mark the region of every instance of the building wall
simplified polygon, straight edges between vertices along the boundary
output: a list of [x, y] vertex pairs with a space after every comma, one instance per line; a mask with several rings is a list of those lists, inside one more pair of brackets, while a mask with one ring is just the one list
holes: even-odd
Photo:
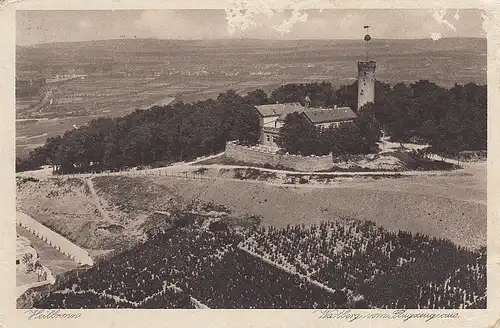
[[263, 131], [263, 127], [275, 127], [275, 123], [277, 119], [280, 116], [272, 116], [270, 117], [261, 117], [260, 120], [259, 124], [260, 132], [260, 138], [259, 142], [262, 144], [268, 144], [266, 140], [266, 137]]
[[263, 134], [263, 138], [261, 142], [261, 144], [266, 145], [278, 147], [276, 142], [279, 135], [277, 134], [264, 131]]
[[375, 96], [375, 76], [376, 62], [372, 61], [367, 62], [358, 62], [358, 112], [361, 107], [369, 102], [374, 102]]
[[275, 127], [275, 122], [278, 118], [280, 116], [269, 116], [271, 117], [266, 117], [262, 118], [263, 122], [263, 126], [270, 127]]
[[337, 128], [341, 125], [340, 124], [346, 123], [350, 123], [354, 121], [352, 120], [348, 120], [346, 121], [333, 122], [329, 122], [323, 123], [315, 124], [316, 127], [321, 128], [327, 128], [331, 126], [333, 126]]
[[228, 142], [226, 145], [225, 156], [226, 156], [235, 160], [262, 165], [269, 164], [275, 166], [280, 165], [299, 171], [309, 172], [325, 170], [331, 168], [333, 165], [333, 161], [331, 155], [312, 157], [306, 157], [297, 155], [275, 154], [261, 150], [253, 149], [249, 147], [238, 145], [232, 142]]

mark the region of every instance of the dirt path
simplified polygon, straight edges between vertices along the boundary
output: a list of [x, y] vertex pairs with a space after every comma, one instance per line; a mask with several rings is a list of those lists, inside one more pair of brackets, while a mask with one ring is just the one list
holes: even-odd
[[87, 179], [84, 180], [87, 184], [95, 204], [101, 215], [102, 219], [106, 221], [106, 222], [110, 222], [111, 220], [107, 211], [104, 210], [101, 204], [99, 197], [96, 192], [91, 178]]

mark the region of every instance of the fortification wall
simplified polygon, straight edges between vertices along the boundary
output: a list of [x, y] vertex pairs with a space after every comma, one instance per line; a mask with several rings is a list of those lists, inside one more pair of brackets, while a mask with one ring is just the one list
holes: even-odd
[[331, 168], [333, 165], [332, 157], [328, 155], [326, 156], [307, 157], [295, 155], [279, 154], [268, 152], [264, 150], [238, 145], [232, 142], [228, 142], [226, 145], [225, 156], [234, 160], [261, 165], [269, 164], [275, 166], [279, 165], [299, 171], [309, 171], [307, 172], [325, 170]]
[[60, 251], [81, 265], [93, 265], [93, 261], [86, 251], [62, 236], [43, 225], [27, 215], [19, 212], [16, 215], [16, 219], [17, 223], [35, 235]]

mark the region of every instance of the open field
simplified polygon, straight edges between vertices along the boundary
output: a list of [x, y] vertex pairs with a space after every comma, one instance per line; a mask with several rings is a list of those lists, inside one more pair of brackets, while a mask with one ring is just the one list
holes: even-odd
[[[326, 81], [338, 86], [355, 82], [357, 72], [357, 61], [365, 56], [363, 45], [358, 41], [313, 40], [309, 41], [224, 40], [212, 41], [152, 40], [118, 40], [47, 44], [16, 48], [16, 79], [23, 80], [52, 77], [58, 74], [65, 74], [72, 69], [79, 69], [88, 77], [47, 85], [37, 95], [18, 99], [16, 103], [16, 115], [17, 119], [36, 118], [65, 118], [63, 122], [59, 120], [48, 120], [16, 127], [16, 136], [39, 137], [27, 140], [16, 139], [18, 156], [26, 155], [28, 151], [44, 142], [47, 137], [61, 134], [75, 124], [79, 126], [98, 116], [121, 116], [137, 109], [146, 108], [171, 96], [178, 101], [190, 102], [216, 97], [219, 93], [232, 89], [242, 94], [260, 87], [268, 92], [284, 83]], [[445, 86], [451, 86], [455, 83], [474, 82], [480, 84], [486, 83], [486, 39], [443, 39], [436, 42], [429, 40], [373, 40], [372, 49], [377, 61], [377, 79], [388, 83], [411, 82], [421, 79], [427, 79]]]
[[[138, 202], [141, 209], [149, 211], [153, 208], [165, 208], [173, 198], [187, 202], [198, 201], [219, 204], [229, 208], [234, 216], [257, 215], [262, 216], [264, 225], [283, 227], [289, 224], [308, 224], [317, 223], [323, 220], [350, 217], [363, 220], [370, 220], [390, 230], [397, 230], [401, 229], [449, 239], [460, 245], [471, 247], [479, 247], [486, 244], [486, 163], [467, 166], [464, 173], [454, 175], [436, 176], [407, 177], [396, 179], [346, 179], [328, 188], [300, 188], [292, 186], [273, 186], [265, 183], [217, 179], [206, 180], [181, 179], [174, 177], [159, 176], [151, 177], [99, 177], [94, 179], [96, 186], [113, 186], [107, 188], [105, 193], [116, 205], [125, 206]], [[154, 197], [146, 197], [132, 186], [140, 184], [147, 190], [163, 190], [163, 196], [159, 194]]]

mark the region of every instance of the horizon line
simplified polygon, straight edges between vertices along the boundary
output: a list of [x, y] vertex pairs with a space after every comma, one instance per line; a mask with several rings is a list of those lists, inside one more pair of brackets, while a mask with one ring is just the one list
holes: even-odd
[[[251, 41], [273, 41], [277, 42], [296, 41], [294, 42], [303, 41], [363, 41], [363, 39], [328, 39], [324, 38], [320, 39], [309, 38], [299, 39], [283, 39], [261, 38], [233, 38], [229, 37], [225, 38], [197, 39], [180, 39], [148, 37], [134, 38], [136, 37], [129, 37], [125, 38], [119, 38], [99, 39], [85, 40], [63, 41], [56, 41], [27, 44], [16, 44], [16, 46], [26, 47], [42, 45], [73, 43], [82, 43], [95, 42], [112, 41], [147, 40], [170, 41], [242, 41], [246, 40]], [[483, 36], [452, 36], [450, 37], [443, 37], [437, 40], [433, 40], [429, 37], [421, 38], [377, 38], [371, 40], [374, 41], [385, 41], [389, 40], [402, 41], [414, 41], [429, 40], [435, 42], [442, 40], [457, 39], [482, 39], [487, 40], [487, 37]]]

